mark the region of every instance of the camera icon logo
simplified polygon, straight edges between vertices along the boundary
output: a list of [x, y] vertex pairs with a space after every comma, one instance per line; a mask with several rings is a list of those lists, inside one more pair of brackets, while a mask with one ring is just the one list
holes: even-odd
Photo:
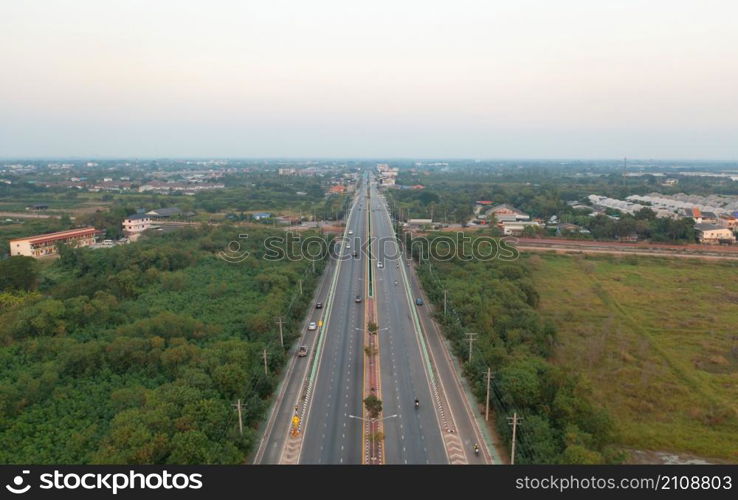
[[[29, 491], [32, 485], [28, 485], [23, 486], [24, 482], [24, 479], [23, 475], [16, 475], [13, 479], [12, 485], [6, 485], [6, 489], [12, 493], [17, 494], [23, 494]], [[23, 470], [22, 474], [28, 474], [31, 472], [28, 470]]]

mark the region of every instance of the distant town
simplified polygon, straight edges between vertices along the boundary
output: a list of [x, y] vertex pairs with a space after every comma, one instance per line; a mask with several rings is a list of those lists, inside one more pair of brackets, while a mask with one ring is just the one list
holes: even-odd
[[[199, 160], [97, 161], [7, 161], [0, 165], [0, 185], [7, 194], [0, 203], [0, 222], [9, 227], [30, 219], [69, 217], [75, 223], [61, 231], [28, 235], [8, 240], [7, 254], [40, 257], [55, 255], [57, 244], [102, 248], [135, 241], [146, 231], [170, 231], [189, 223], [254, 222], [294, 227], [326, 224], [337, 216], [337, 207], [326, 210], [328, 198], [353, 194], [358, 170], [370, 162], [273, 161]], [[738, 183], [736, 171], [721, 165], [697, 165], [695, 170], [687, 170], [684, 165], [631, 165], [631, 171], [622, 171], [616, 162], [568, 165], [567, 177], [560, 177], [562, 162], [541, 162], [534, 165], [547, 170], [555, 183], [591, 183], [598, 178], [620, 178], [613, 187], [626, 194], [619, 197], [609, 193], [587, 192], [582, 185], [574, 199], [561, 200], [563, 210], [527, 211], [504, 199], [472, 199], [462, 208], [458, 201], [442, 203], [431, 200], [423, 214], [412, 214], [412, 208], [397, 214], [408, 228], [444, 229], [493, 228], [499, 235], [607, 240], [630, 242], [649, 240], [649, 231], [643, 230], [643, 223], [657, 219], [688, 222], [690, 237], [676, 239], [708, 245], [730, 245], [735, 243], [738, 224], [738, 189], [730, 188], [737, 194], [725, 194], [725, 187]], [[421, 193], [437, 198], [438, 186], [424, 184], [441, 174], [452, 181], [454, 170], [463, 176], [483, 165], [478, 162], [465, 163], [460, 161], [406, 162], [373, 164], [381, 189], [397, 190], [399, 199]], [[273, 185], [291, 199], [276, 207], [273, 200], [260, 205], [257, 200], [242, 200], [229, 207], [218, 201], [229, 198], [228, 192], [241, 192], [247, 199], [249, 190]], [[80, 225], [93, 209], [125, 205], [135, 207], [129, 213], [121, 214], [115, 228]], [[514, 163], [489, 162], [488, 172], [495, 172], [500, 185], [510, 185], [512, 180], [498, 177], [513, 174], [520, 168]], [[603, 217], [611, 221], [615, 229], [612, 235], [602, 235]], [[680, 186], [687, 188], [697, 180], [703, 180], [699, 192], [681, 192]], [[717, 193], [705, 192], [704, 182], [715, 184]], [[448, 209], [453, 204], [455, 220], [449, 221]], [[526, 182], [521, 185], [527, 190], [537, 185]], [[658, 191], [643, 192], [657, 185]]]

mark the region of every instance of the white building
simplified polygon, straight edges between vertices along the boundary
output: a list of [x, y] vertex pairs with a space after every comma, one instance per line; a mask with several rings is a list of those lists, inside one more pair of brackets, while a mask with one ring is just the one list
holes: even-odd
[[76, 248], [90, 246], [94, 244], [98, 232], [93, 226], [83, 228], [46, 234], [24, 238], [9, 240], [10, 256], [25, 256], [37, 258], [54, 255], [58, 254], [58, 245], [61, 244]]
[[544, 226], [536, 221], [507, 221], [500, 224], [504, 235], [511, 235], [518, 236], [522, 234], [526, 227], [531, 227], [537, 229], [541, 228]]
[[151, 227], [151, 217], [146, 214], [133, 214], [124, 219], [123, 226], [124, 233], [132, 240], [137, 239], [141, 233], [145, 231]]
[[722, 227], [714, 224], [700, 223], [695, 225], [695, 229], [697, 232], [700, 243], [706, 244], [735, 243], [736, 238], [732, 230], [726, 227]]

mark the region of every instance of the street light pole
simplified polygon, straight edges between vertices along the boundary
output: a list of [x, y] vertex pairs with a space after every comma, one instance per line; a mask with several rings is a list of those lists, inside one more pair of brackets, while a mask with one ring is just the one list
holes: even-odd
[[[381, 422], [388, 419], [398, 417], [398, 414], [394, 414], [386, 417], [380, 418], [370, 418], [368, 419], [361, 417], [353, 415], [348, 415], [349, 417], [370, 423], [370, 431], [373, 426], [373, 424], [377, 422]], [[374, 432], [371, 432], [371, 449], [372, 447], [371, 453], [374, 453], [375, 447]], [[374, 463], [376, 457], [370, 456], [371, 463]]]

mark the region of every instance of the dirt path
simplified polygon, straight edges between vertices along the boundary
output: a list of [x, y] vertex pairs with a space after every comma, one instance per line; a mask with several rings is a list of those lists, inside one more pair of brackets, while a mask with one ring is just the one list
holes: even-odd
[[58, 218], [58, 215], [44, 214], [35, 213], [31, 212], [8, 212], [0, 211], [0, 217], [26, 218], [44, 219], [53, 218]]
[[553, 242], [549, 241], [533, 242], [529, 240], [520, 240], [515, 246], [518, 250], [528, 252], [553, 252], [561, 254], [595, 254], [628, 255], [713, 260], [738, 260], [738, 251], [717, 247], [696, 249], [691, 246], [682, 248], [678, 247], [654, 248], [634, 246], [625, 246], [620, 243], [579, 244], [571, 241]]

